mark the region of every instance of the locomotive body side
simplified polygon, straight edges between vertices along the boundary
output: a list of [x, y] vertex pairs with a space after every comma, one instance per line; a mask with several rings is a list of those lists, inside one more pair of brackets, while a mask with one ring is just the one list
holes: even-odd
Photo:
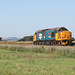
[[55, 38], [55, 31], [53, 30], [51, 31], [46, 31], [45, 34], [46, 32], [45, 36], [47, 41], [54, 40]]
[[[55, 32], [56, 31], [53, 30], [49, 31], [37, 32], [36, 35], [33, 36], [33, 40], [34, 44], [47, 44], [47, 45], [51, 43], [51, 41], [52, 43], [55, 38]], [[35, 36], [36, 36], [37, 37], [35, 37]], [[36, 38], [36, 41], [35, 39]]]
[[45, 41], [45, 32], [38, 32], [40, 33], [37, 32], [36, 36], [38, 37], [36, 37], [37, 41]]

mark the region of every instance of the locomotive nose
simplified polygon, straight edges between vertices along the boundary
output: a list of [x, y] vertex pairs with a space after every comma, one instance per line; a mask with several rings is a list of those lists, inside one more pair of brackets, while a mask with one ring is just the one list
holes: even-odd
[[72, 33], [69, 31], [63, 31], [61, 34], [61, 36], [64, 38], [61, 38], [62, 42], [61, 40], [61, 44], [67, 45], [73, 43], [71, 42], [72, 38]]
[[64, 31], [62, 35], [64, 38], [63, 39], [67, 40], [71, 40], [72, 36], [71, 37], [72, 33], [68, 31]]

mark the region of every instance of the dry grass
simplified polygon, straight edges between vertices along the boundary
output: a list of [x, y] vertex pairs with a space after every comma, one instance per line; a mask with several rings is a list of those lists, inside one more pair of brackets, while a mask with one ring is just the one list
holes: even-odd
[[72, 42], [75, 43], [75, 41]]
[[33, 41], [24, 41], [26, 42], [20, 41], [22, 42], [14, 41], [0, 41], [0, 44], [17, 44], [15, 45], [23, 44], [21, 45], [26, 44], [33, 44]]

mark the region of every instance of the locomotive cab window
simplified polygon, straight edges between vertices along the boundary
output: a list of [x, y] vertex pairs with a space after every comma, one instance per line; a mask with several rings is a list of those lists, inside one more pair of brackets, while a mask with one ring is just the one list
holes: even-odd
[[69, 31], [65, 28], [62, 28], [62, 31]]
[[69, 31], [65, 28], [61, 28], [57, 31], [59, 32], [64, 31]]
[[62, 31], [62, 28], [60, 28], [59, 31]]

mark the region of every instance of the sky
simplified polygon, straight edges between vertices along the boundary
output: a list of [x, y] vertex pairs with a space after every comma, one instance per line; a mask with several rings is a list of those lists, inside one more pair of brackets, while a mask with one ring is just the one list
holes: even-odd
[[20, 38], [26, 36], [34, 35], [35, 31], [43, 29], [51, 28], [60, 27], [65, 27], [70, 31], [72, 32], [74, 38], [75, 36], [75, 0], [0, 0], [0, 37], [18, 37]]

